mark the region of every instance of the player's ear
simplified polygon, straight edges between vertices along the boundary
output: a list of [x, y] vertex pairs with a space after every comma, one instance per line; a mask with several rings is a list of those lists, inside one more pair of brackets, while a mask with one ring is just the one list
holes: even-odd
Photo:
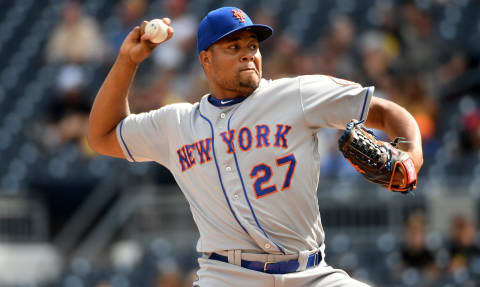
[[211, 62], [211, 56], [209, 52], [205, 50], [202, 50], [199, 55], [199, 59], [203, 67], [204, 66], [209, 65]]
[[209, 72], [211, 69], [212, 57], [211, 53], [207, 50], [202, 50], [199, 55], [199, 59], [201, 63], [201, 65], [205, 73], [208, 74], [208, 70]]

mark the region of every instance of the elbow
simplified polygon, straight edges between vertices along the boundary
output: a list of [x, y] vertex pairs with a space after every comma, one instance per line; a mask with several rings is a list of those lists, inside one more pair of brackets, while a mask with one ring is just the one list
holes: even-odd
[[101, 138], [93, 136], [90, 134], [87, 135], [87, 140], [88, 144], [92, 150], [101, 155], [109, 155], [105, 140], [103, 139], [105, 138]]
[[121, 149], [116, 140], [115, 130], [105, 134], [101, 133], [98, 134], [94, 132], [90, 131], [87, 134], [87, 140], [88, 144], [92, 150], [101, 155], [117, 157], [124, 158], [123, 153]]
[[87, 142], [90, 148], [97, 153], [101, 153], [99, 147], [98, 140], [92, 134], [89, 128], [89, 132], [87, 134]]
[[87, 142], [90, 148], [94, 151], [99, 154], [103, 154], [102, 149], [103, 142], [105, 137], [99, 128], [98, 125], [96, 125], [95, 121], [92, 121], [92, 115], [90, 115], [88, 128], [87, 135]]
[[97, 133], [96, 133], [94, 128], [90, 123], [89, 125], [87, 135], [87, 142], [90, 148], [97, 153], [102, 154], [102, 139], [103, 137]]

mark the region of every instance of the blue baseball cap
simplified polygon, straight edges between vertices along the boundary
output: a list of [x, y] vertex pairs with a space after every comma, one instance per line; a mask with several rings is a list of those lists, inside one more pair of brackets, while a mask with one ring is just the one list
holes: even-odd
[[248, 29], [256, 34], [259, 42], [260, 42], [268, 38], [273, 34], [273, 30], [270, 26], [259, 24], [253, 24], [249, 16], [240, 9], [235, 7], [223, 7], [218, 9], [217, 9], [210, 12], [204, 17], [199, 26], [197, 36], [197, 49], [198, 53], [209, 48], [210, 46], [224, 37], [242, 29]]

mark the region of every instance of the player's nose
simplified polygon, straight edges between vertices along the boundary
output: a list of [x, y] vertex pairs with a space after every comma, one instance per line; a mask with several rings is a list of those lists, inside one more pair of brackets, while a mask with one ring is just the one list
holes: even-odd
[[241, 62], [246, 62], [253, 61], [254, 57], [254, 55], [250, 53], [246, 54], [242, 56], [241, 57]]
[[249, 59], [249, 57], [247, 56], [242, 56], [241, 59], [242, 62], [247, 62]]

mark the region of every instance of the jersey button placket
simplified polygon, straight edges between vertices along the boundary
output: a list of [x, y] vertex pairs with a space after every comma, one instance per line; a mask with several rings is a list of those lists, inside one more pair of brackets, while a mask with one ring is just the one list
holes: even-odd
[[[223, 164], [224, 164], [224, 169], [225, 173], [224, 174], [225, 182], [231, 182], [230, 186], [237, 186], [238, 188], [239, 183], [237, 183], [237, 181], [235, 177], [235, 170], [232, 166], [233, 162], [233, 156], [232, 154], [228, 154]], [[217, 122], [217, 127], [221, 130], [226, 130], [227, 128], [226, 117], [227, 117], [226, 113], [221, 113], [219, 114], [219, 118]], [[237, 188], [227, 191], [230, 193], [231, 199], [234, 201], [231, 203], [236, 202], [234, 205], [242, 204], [238, 201], [240, 198], [241, 193]]]
[[226, 130], [226, 124], [225, 120], [226, 118], [226, 114], [222, 112], [223, 113], [220, 113], [219, 117], [221, 118], [219, 119], [218, 120], [216, 126], [221, 130]]
[[[225, 169], [226, 172], [230, 175], [232, 174], [233, 170], [234, 169], [230, 166], [226, 166]], [[234, 193], [233, 196], [232, 196], [235, 201], [239, 199], [240, 197], [239, 193], [238, 191]]]

